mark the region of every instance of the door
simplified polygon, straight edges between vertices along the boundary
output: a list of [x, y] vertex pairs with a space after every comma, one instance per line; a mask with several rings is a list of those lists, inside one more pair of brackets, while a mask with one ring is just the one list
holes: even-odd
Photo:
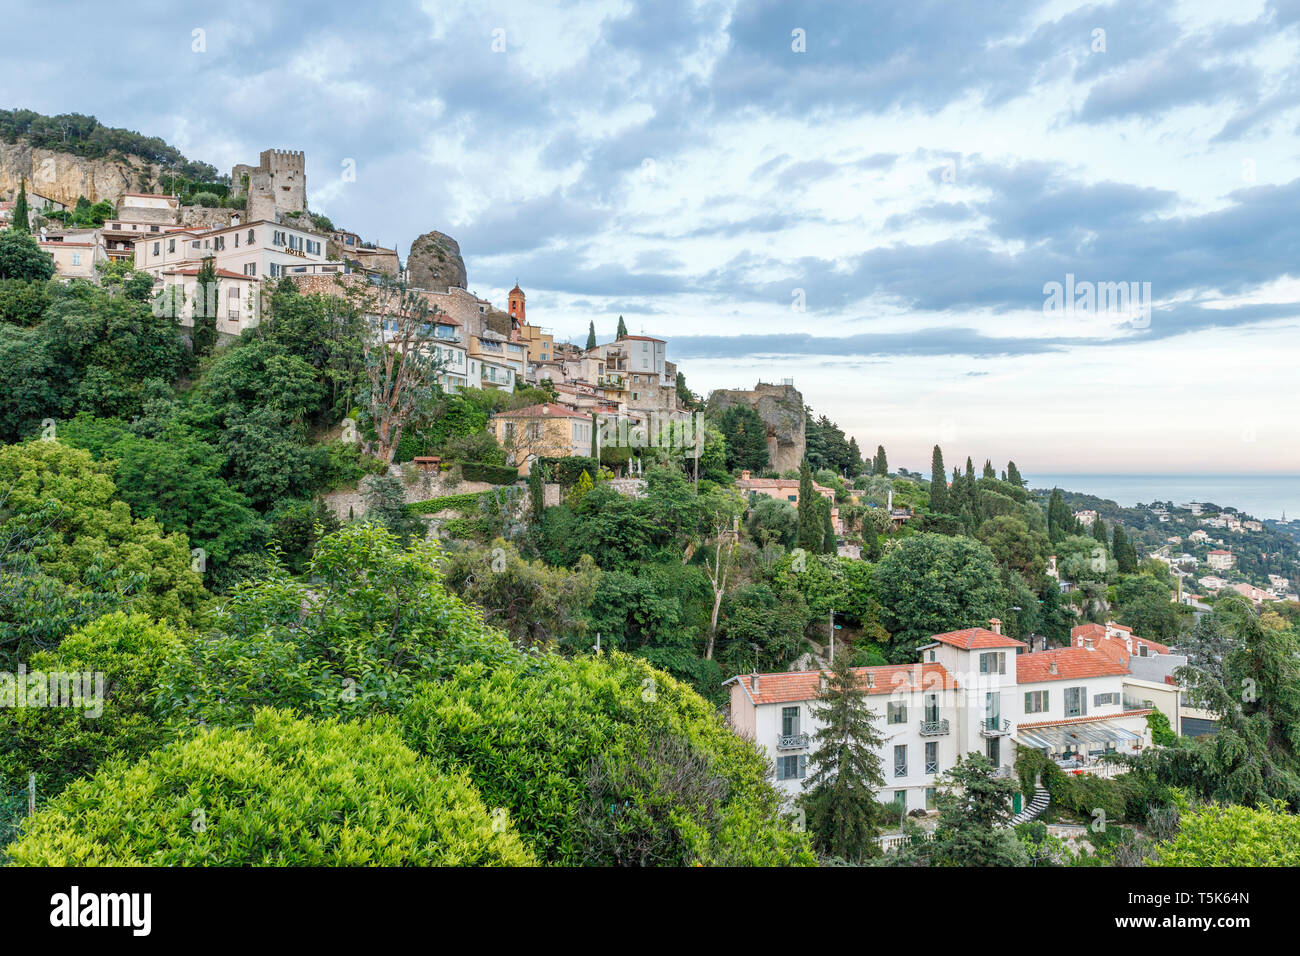
[[996, 767], [1000, 765], [1000, 738], [996, 737], [992, 737], [987, 740], [987, 748], [986, 746], [987, 755], [991, 763]]

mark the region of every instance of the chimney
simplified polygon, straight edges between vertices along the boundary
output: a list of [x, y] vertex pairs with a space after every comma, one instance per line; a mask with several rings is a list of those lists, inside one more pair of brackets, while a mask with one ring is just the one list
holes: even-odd
[[750, 675], [750, 690], [756, 693], [759, 691], [760, 680], [759, 682], [759, 675], [755, 672]]
[[1057, 663], [1054, 658], [1049, 664], [1049, 673], [1054, 676], [1058, 674], [1058, 667]]
[[751, 474], [751, 470], [742, 470], [741, 475], [741, 480], [750, 480]]
[[1083, 640], [1084, 647], [1088, 650], [1092, 651], [1095, 650], [1094, 642], [1093, 638], [1089, 637], [1085, 637]]
[[989, 620], [990, 629], [996, 634], [1001, 635], [1002, 631], [1002, 623], [1000, 619], [996, 618], [993, 618]]

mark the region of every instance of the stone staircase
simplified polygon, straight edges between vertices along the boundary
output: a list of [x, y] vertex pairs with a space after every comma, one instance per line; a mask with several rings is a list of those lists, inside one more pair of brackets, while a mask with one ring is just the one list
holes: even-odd
[[1012, 818], [1011, 827], [1016, 825], [1034, 820], [1046, 809], [1050, 802], [1050, 796], [1046, 789], [1039, 787], [1031, 801], [1017, 814]]

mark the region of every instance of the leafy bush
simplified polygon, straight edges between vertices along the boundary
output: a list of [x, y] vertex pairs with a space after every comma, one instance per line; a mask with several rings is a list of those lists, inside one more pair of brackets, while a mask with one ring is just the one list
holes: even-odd
[[600, 464], [595, 458], [582, 456], [564, 458], [548, 457], [538, 457], [534, 467], [541, 469], [546, 481], [555, 482], [567, 487], [577, 483], [584, 471], [590, 476], [599, 475]]
[[515, 467], [473, 462], [467, 462], [460, 465], [462, 478], [467, 481], [479, 481], [492, 484], [505, 485], [513, 484], [519, 480], [519, 474]]
[[222, 198], [215, 193], [206, 191], [201, 192], [196, 192], [191, 198], [194, 204], [207, 208], [215, 208], [219, 206]]
[[0, 786], [26, 785], [28, 773], [36, 773], [38, 793], [56, 793], [72, 780], [90, 773], [111, 756], [134, 759], [163, 744], [170, 736], [154, 714], [150, 698], [165, 660], [180, 647], [181, 638], [167, 627], [152, 623], [145, 615], [116, 612], [100, 618], [64, 639], [56, 650], [35, 653], [27, 664], [28, 673], [91, 672], [104, 675], [102, 710], [97, 716], [84, 709], [61, 707], [0, 707]]
[[501, 810], [492, 815], [464, 776], [438, 770], [404, 746], [398, 734], [386, 724], [311, 723], [282, 712], [263, 710], [255, 714], [249, 731], [217, 727], [130, 766], [117, 761], [88, 780], [76, 782], [27, 823], [23, 837], [9, 850], [13, 864], [45, 866], [132, 865], [249, 865], [272, 866], [329, 865], [527, 865], [534, 862]]
[[422, 541], [404, 550], [393, 534], [374, 524], [349, 524], [319, 540], [300, 581], [278, 567], [260, 579], [239, 586], [212, 616], [212, 632], [192, 640], [169, 666], [160, 683], [160, 703], [165, 712], [183, 720], [243, 724], [258, 707], [271, 706], [330, 716], [357, 717], [400, 707], [418, 682], [452, 672], [458, 665], [479, 660], [502, 661], [515, 655], [507, 637], [484, 625], [481, 613], [447, 592], [438, 566], [442, 553], [436, 542]]
[[445, 682], [427, 685], [411, 702], [402, 717], [409, 743], [418, 750], [466, 769], [490, 804], [508, 808], [522, 836], [541, 860], [551, 864], [775, 865], [813, 862], [806, 835], [794, 832], [780, 817], [780, 799], [766, 780], [767, 763], [757, 749], [730, 732], [709, 705], [691, 689], [634, 657], [615, 655], [567, 661], [555, 658], [491, 668], [484, 664], [467, 665]]
[[1300, 864], [1300, 817], [1290, 813], [1280, 803], [1270, 807], [1250, 808], [1239, 806], [1208, 806], [1182, 814], [1178, 835], [1158, 845], [1150, 865], [1168, 867], [1224, 866], [1239, 867], [1284, 866], [1294, 867]]
[[448, 495], [422, 501], [408, 503], [405, 507], [412, 514], [432, 514], [446, 510], [454, 510], [463, 515], [478, 511], [485, 495], [491, 494], [491, 492], [474, 492], [455, 495]]

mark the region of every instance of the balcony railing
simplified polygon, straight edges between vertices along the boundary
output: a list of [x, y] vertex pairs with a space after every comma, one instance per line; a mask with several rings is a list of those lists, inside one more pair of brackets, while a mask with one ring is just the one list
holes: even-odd
[[921, 720], [920, 731], [921, 736], [942, 736], [950, 734], [949, 721], [946, 719], [937, 719], [935, 720]]
[[806, 733], [798, 733], [794, 734], [782, 734], [778, 736], [777, 750], [787, 750], [807, 748], [809, 744], [809, 735]]
[[1002, 736], [1009, 732], [1011, 721], [1008, 719], [994, 718], [985, 718], [980, 723], [980, 731], [981, 735], [987, 737]]

